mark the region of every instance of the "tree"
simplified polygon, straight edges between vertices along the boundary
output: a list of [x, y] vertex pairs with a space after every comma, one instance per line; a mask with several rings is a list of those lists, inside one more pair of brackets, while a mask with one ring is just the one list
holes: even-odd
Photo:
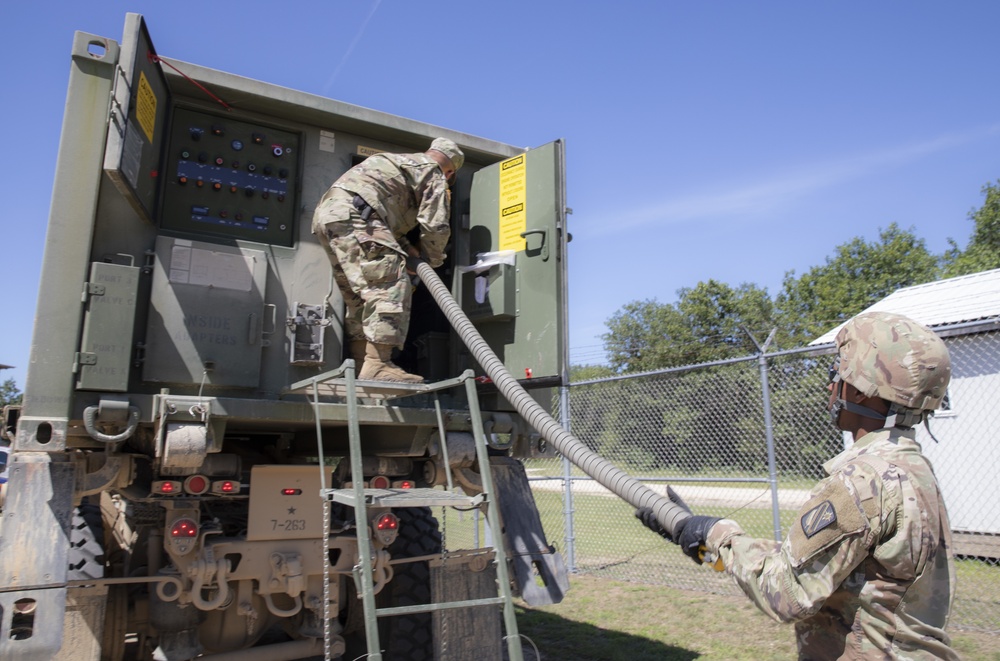
[[0, 409], [5, 406], [10, 405], [19, 404], [21, 400], [21, 393], [18, 389], [14, 380], [12, 379], [8, 379], [1, 383], [0, 384]]
[[682, 288], [677, 292], [679, 299], [676, 304], [661, 304], [655, 300], [635, 301], [626, 304], [607, 321], [608, 332], [602, 336], [611, 367], [617, 373], [648, 371], [751, 354], [757, 350], [744, 329], [766, 335], [774, 323], [774, 307], [766, 291], [752, 284], [745, 283], [736, 288], [714, 280], [697, 283], [694, 288]]
[[779, 325], [783, 332], [783, 345], [800, 346], [902, 287], [933, 281], [938, 275], [937, 258], [928, 252], [924, 241], [916, 237], [911, 230], [902, 230], [894, 223], [880, 233], [878, 241], [869, 243], [858, 237], [836, 248], [834, 257], [826, 259], [825, 265], [814, 267], [796, 279], [793, 271], [786, 273], [782, 291], [777, 298]]
[[574, 383], [604, 378], [614, 376], [614, 372], [610, 367], [603, 365], [591, 365], [572, 365], [570, 368], [570, 382]]
[[954, 277], [996, 268], [1000, 268], [1000, 179], [994, 184], [985, 184], [981, 190], [985, 198], [983, 205], [977, 210], [973, 209], [968, 215], [975, 225], [972, 236], [965, 251], [960, 250], [955, 241], [949, 238], [950, 249], [944, 254], [944, 277]]

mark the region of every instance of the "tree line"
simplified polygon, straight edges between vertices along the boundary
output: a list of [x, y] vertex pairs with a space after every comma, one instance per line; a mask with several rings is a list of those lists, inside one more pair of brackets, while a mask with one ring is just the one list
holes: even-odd
[[780, 292], [773, 299], [764, 288], [750, 282], [734, 286], [712, 279], [678, 290], [675, 303], [662, 303], [655, 299], [626, 302], [606, 323], [607, 331], [602, 337], [608, 366], [573, 366], [572, 381], [700, 363], [753, 354], [772, 329], [776, 331], [771, 350], [798, 348], [898, 289], [1000, 267], [1000, 180], [983, 186], [984, 203], [968, 215], [974, 226], [968, 245], [962, 250], [952, 238], [945, 253], [933, 255], [912, 229], [904, 229], [893, 223], [880, 231], [878, 239], [870, 242], [858, 237], [836, 247], [826, 262], [798, 275], [793, 271], [786, 272]]
[[[667, 305], [654, 300], [628, 302], [608, 320], [604, 343], [609, 365], [573, 367], [571, 382], [597, 381], [574, 388], [570, 398], [573, 431], [596, 452], [632, 472], [669, 471], [681, 475], [759, 476], [768, 473], [762, 379], [756, 359], [758, 344], [776, 329], [769, 351], [798, 348], [900, 288], [1000, 267], [1000, 181], [984, 187], [985, 203], [969, 214], [976, 227], [964, 251], [952, 239], [944, 255], [931, 255], [922, 239], [894, 224], [879, 232], [879, 239], [868, 243], [859, 237], [837, 247], [825, 263], [799, 275], [786, 273], [782, 289], [773, 300], [763, 288], [747, 283], [734, 287], [712, 279], [678, 291], [678, 301]], [[768, 388], [776, 464], [783, 479], [799, 476], [814, 479], [822, 476], [821, 463], [842, 449], [842, 435], [831, 425], [822, 392], [828, 377], [829, 356], [789, 354], [767, 360]], [[638, 378], [602, 381], [600, 377], [653, 371]], [[694, 370], [687, 366], [710, 363]]]

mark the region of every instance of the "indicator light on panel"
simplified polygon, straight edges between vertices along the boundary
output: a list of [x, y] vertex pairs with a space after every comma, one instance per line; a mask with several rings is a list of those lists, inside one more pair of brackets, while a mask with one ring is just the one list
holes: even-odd
[[256, 164], [252, 163], [248, 163], [247, 166], [247, 170], [250, 172], [255, 172], [257, 168]]
[[221, 182], [213, 182], [212, 187], [213, 190], [217, 191], [221, 190], [222, 186]]
[[203, 129], [196, 127], [189, 128], [189, 137], [194, 141], [200, 141], [203, 133]]
[[184, 482], [184, 491], [189, 494], [196, 495], [201, 495], [205, 493], [209, 490], [210, 484], [207, 478], [201, 475], [196, 474], [186, 478]]
[[161, 480], [152, 482], [152, 493], [155, 495], [169, 495], [167, 496], [177, 495], [182, 493], [182, 484], [180, 481], [172, 480]]
[[224, 128], [220, 125], [211, 125], [211, 131], [212, 135], [217, 136], [224, 136], [225, 132]]
[[233, 480], [219, 480], [211, 482], [210, 492], [217, 495], [227, 495], [236, 494], [240, 493], [241, 483]]
[[281, 495], [287, 496], [291, 496], [300, 495], [302, 492], [302, 490], [298, 488], [283, 488], [281, 491]]
[[251, 140], [253, 144], [259, 145], [263, 144], [265, 140], [265, 135], [258, 133], [253, 133], [251, 136]]
[[284, 153], [284, 148], [280, 145], [272, 145], [272, 154], [276, 157], [280, 158]]
[[178, 183], [181, 185], [186, 185], [188, 181], [187, 177], [183, 175], [182, 175], [178, 177]]
[[216, 166], [221, 166], [225, 163], [225, 159], [220, 156], [214, 159], [214, 162]]
[[187, 150], [182, 150], [180, 153], [180, 158], [183, 160], [189, 160], [191, 156], [191, 153]]
[[204, 181], [200, 179], [196, 181], [196, 187], [200, 188], [204, 186]]

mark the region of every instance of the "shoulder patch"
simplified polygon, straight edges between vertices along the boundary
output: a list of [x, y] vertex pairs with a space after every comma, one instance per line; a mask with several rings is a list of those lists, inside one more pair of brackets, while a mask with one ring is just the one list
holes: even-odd
[[807, 538], [811, 538], [820, 531], [836, 522], [837, 518], [836, 512], [832, 502], [829, 500], [825, 500], [802, 516], [800, 522], [803, 532]]
[[792, 526], [787, 540], [790, 559], [794, 567], [801, 567], [819, 554], [826, 552], [840, 543], [845, 537], [858, 535], [868, 528], [868, 523], [863, 510], [856, 500], [855, 496], [842, 480], [842, 476], [833, 476], [823, 481], [815, 488], [809, 501], [802, 507], [796, 524]]

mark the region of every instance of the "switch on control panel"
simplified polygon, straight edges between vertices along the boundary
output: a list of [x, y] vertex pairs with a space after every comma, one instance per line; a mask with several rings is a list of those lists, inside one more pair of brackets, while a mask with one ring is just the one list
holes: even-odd
[[169, 158], [162, 199], [161, 221], [164, 228], [192, 234], [242, 239], [288, 246], [292, 245], [295, 216], [295, 196], [298, 189], [300, 134], [217, 116], [193, 109], [177, 108], [174, 112], [168, 152]]

